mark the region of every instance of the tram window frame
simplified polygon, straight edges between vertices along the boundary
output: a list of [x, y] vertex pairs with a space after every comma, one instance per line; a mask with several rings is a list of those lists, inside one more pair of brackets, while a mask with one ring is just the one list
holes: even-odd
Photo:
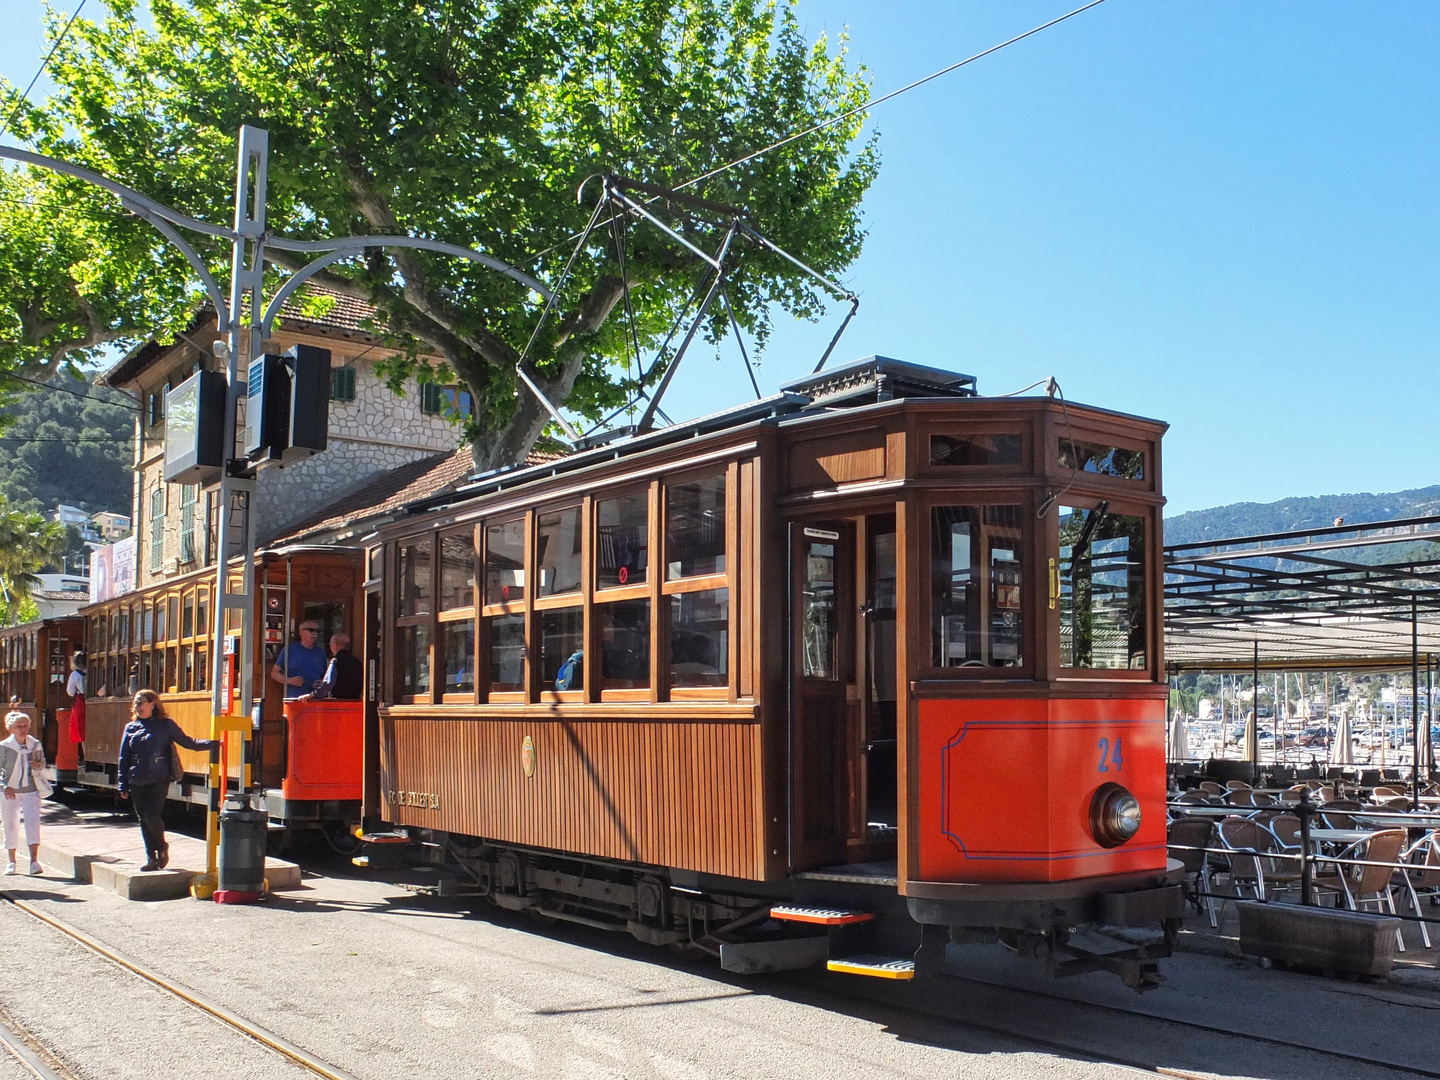
[[[394, 580], [397, 586], [391, 599], [391, 668], [393, 673], [395, 702], [407, 704], [435, 704], [443, 700], [443, 693], [436, 693], [435, 647], [437, 638], [437, 621], [439, 561], [435, 556], [438, 549], [438, 533], [433, 529], [400, 537], [394, 542], [391, 563], [395, 569]], [[422, 611], [403, 615], [403, 590], [408, 581], [403, 553], [406, 548], [424, 548], [430, 552], [424, 563], [428, 571], [420, 593], [413, 600], [416, 604], [425, 603]], [[427, 689], [422, 693], [407, 693], [405, 689], [408, 673], [418, 686], [420, 672], [408, 672], [407, 663], [418, 654], [404, 644], [410, 633], [425, 635]], [[411, 570], [422, 564], [412, 561]]]
[[[650, 595], [653, 575], [654, 550], [656, 541], [656, 501], [659, 482], [653, 481], [647, 485], [629, 485], [594, 499], [590, 534], [591, 546], [592, 579], [597, 600], [603, 595], [606, 602], [639, 598]], [[613, 584], [602, 583], [605, 577], [599, 562], [602, 552], [606, 546], [601, 539], [603, 509], [608, 504], [619, 503], [644, 495], [646, 509], [645, 518], [644, 566], [639, 581], [634, 580], [628, 567], [617, 567], [614, 573], [617, 581]], [[634, 528], [634, 524], [621, 524], [612, 528]], [[623, 582], [618, 579], [622, 573], [626, 576]]]
[[[602, 702], [657, 702], [665, 699], [665, 687], [669, 680], [659, 677], [666, 669], [660, 660], [662, 644], [661, 632], [663, 581], [661, 575], [652, 573], [656, 551], [655, 544], [663, 535], [661, 516], [662, 482], [658, 477], [643, 485], [629, 485], [594, 497], [591, 502], [588, 534], [590, 549], [588, 560], [591, 576], [586, 639], [595, 662], [587, 664], [587, 682]], [[646, 509], [645, 574], [642, 582], [602, 586], [600, 560], [603, 545], [600, 539], [602, 504], [633, 498], [644, 492]], [[608, 606], [641, 602], [648, 603], [648, 676], [644, 685], [608, 686], [605, 670], [604, 622], [614, 616]]]
[[[572, 499], [537, 506], [530, 511], [529, 542], [527, 546], [527, 582], [536, 582], [536, 588], [528, 594], [531, 613], [528, 623], [526, 640], [527, 676], [536, 689], [536, 700], [543, 703], [583, 702], [589, 699], [589, 686], [597, 684], [588, 668], [592, 653], [592, 609], [593, 555], [594, 499], [587, 495], [577, 503]], [[569, 512], [578, 512], [577, 538], [580, 542], [578, 587], [562, 592], [542, 592], [540, 555], [542, 518]], [[544, 635], [548, 621], [577, 613], [580, 619], [579, 637], [581, 658], [580, 679], [567, 690], [559, 690], [545, 677], [546, 653]], [[573, 649], [570, 654], [560, 659], [557, 675], [574, 653]]]
[[[1053, 426], [1049, 451], [1054, 472], [1070, 477], [1084, 484], [1112, 486], [1118, 491], [1133, 493], [1139, 490], [1156, 490], [1154, 442], [1084, 425], [1069, 425], [1061, 423]], [[1136, 479], [1109, 472], [1091, 471], [1065, 462], [1063, 448], [1067, 444], [1096, 449], [1104, 448], [1140, 455], [1142, 475]]]
[[[1163, 623], [1163, 609], [1156, 606], [1157, 590], [1162, 588], [1158, 568], [1161, 555], [1159, 547], [1159, 510], [1152, 505], [1070, 493], [1064, 497], [1047, 517], [1047, 542], [1055, 562], [1057, 583], [1060, 587], [1052, 617], [1056, 669], [1062, 678], [1071, 679], [1148, 682], [1157, 680], [1157, 658], [1160, 652], [1156, 621]], [[1065, 563], [1061, 556], [1060, 533], [1060, 508], [1096, 511], [1102, 503], [1106, 504], [1109, 514], [1141, 518], [1144, 526], [1142, 581], [1144, 592], [1140, 605], [1147, 621], [1144, 628], [1145, 658], [1142, 667], [1078, 667], [1065, 665], [1061, 638], [1064, 610], [1063, 592]]]
[[[526, 510], [476, 522], [479, 565], [477, 591], [478, 612], [476, 625], [477, 699], [486, 704], [526, 704], [530, 697], [533, 650], [530, 645], [531, 622], [528, 602], [531, 561], [530, 554], [533, 510]], [[521, 596], [490, 602], [490, 564], [492, 531], [512, 527], [519, 522], [523, 539], [520, 573]], [[519, 689], [496, 689], [492, 676], [495, 670], [493, 624], [497, 618], [521, 619], [521, 674]], [[512, 547], [507, 543], [505, 558], [512, 559]], [[498, 567], [502, 571], [513, 571], [515, 567]]]
[[[1033, 471], [1033, 442], [1031, 425], [1023, 423], [981, 423], [974, 424], [954, 423], [947, 424], [935, 423], [923, 425], [920, 431], [921, 470], [941, 476], [973, 475], [978, 476], [1027, 475]], [[934, 441], [937, 437], [957, 440], [982, 438], [996, 436], [1016, 436], [1019, 440], [1019, 461], [987, 464], [940, 462], [934, 461]]]
[[[1045, 625], [1039, 600], [1040, 576], [1038, 568], [1040, 523], [1035, 517], [1033, 496], [1024, 490], [1004, 489], [977, 491], [954, 490], [937, 492], [920, 503], [922, 569], [917, 584], [920, 631], [925, 641], [917, 666], [927, 680], [970, 681], [1033, 679], [1038, 675], [1040, 626]], [[935, 616], [935, 511], [944, 508], [960, 508], [981, 511], [1004, 507], [1016, 508], [1020, 534], [1016, 549], [1020, 575], [1019, 609], [1021, 620], [1019, 639], [1020, 663], [1013, 665], [984, 664], [944, 666], [935, 664], [937, 623]], [[992, 563], [981, 563], [983, 599], [987, 599], [995, 583], [990, 575]], [[993, 645], [988, 617], [981, 624], [979, 641], [986, 656]]]
[[[482, 632], [478, 611], [482, 548], [480, 527], [472, 524], [462, 528], [437, 531], [434, 538], [434, 548], [440, 555], [435, 561], [437, 610], [431, 636], [432, 651], [431, 668], [431, 701], [455, 705], [476, 703], [485, 683], [480, 666], [479, 638]], [[447, 538], [468, 536], [469, 540], [470, 574], [470, 603], [447, 608], [441, 591], [445, 574], [445, 542]], [[446, 643], [454, 625], [470, 623], [471, 645], [469, 663], [471, 686], [468, 691], [447, 692], [449, 658]]]
[[[659, 557], [666, 572], [660, 585], [658, 601], [651, 613], [652, 648], [664, 698], [673, 701], [737, 701], [737, 670], [739, 662], [738, 620], [740, 545], [740, 465], [733, 460], [718, 469], [713, 465], [665, 477], [660, 494]], [[671, 563], [670, 490], [718, 476], [723, 480], [725, 500], [723, 559], [724, 570], [707, 574], [670, 578], [669, 571]], [[674, 641], [673, 607], [686, 593], [725, 592], [726, 616], [724, 670], [724, 682], [712, 685], [679, 685], [672, 657]]]

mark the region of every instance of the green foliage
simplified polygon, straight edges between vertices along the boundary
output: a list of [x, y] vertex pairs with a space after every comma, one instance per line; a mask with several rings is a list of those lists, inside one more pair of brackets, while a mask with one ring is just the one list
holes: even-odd
[[[16, 124], [20, 136], [47, 153], [91, 167], [198, 218], [226, 221], [233, 186], [235, 131], [244, 122], [269, 130], [269, 228], [300, 238], [404, 232], [472, 246], [555, 284], [599, 192], [592, 183], [578, 205], [575, 191], [586, 177], [605, 172], [672, 187], [866, 100], [869, 82], [823, 39], [805, 43], [789, 0], [581, 0], [422, 0], [405, 6], [378, 0], [150, 0], [150, 25], [124, 0], [102, 24], [79, 20], [50, 68], [59, 92]], [[514, 367], [536, 327], [539, 305], [521, 284], [472, 263], [420, 252], [373, 252], [316, 280], [376, 306], [376, 325], [400, 354], [388, 367], [395, 385], [410, 375], [467, 383], [477, 408], [467, 430], [482, 464], [519, 461], [547, 426], [548, 415], [528, 393], [517, 394]], [[36, 239], [0, 270], [4, 363], [37, 355], [82, 356], [97, 335], [127, 340], [182, 330], [199, 296], [192, 278], [148, 225], [101, 211], [69, 181], [25, 175], [37, 204], [64, 207], [62, 237], [42, 242], [43, 213], [8, 201], [0, 214], [19, 214]], [[857, 115], [688, 190], [744, 210], [753, 224], [799, 258], [834, 277], [855, 261], [863, 240], [858, 205], [878, 169], [875, 144], [856, 145], [863, 117]], [[601, 229], [582, 256], [526, 362], [548, 397], [589, 418], [621, 404], [638, 389], [634, 371], [627, 372], [621, 281], [609, 230]], [[624, 240], [641, 350], [653, 349], [694, 287], [702, 265], [655, 229], [635, 225]], [[764, 341], [774, 309], [814, 318], [823, 302], [811, 281], [778, 256], [746, 245], [726, 285], [743, 327]], [[724, 224], [660, 202], [654, 207], [708, 251], [717, 247]], [[43, 334], [19, 314], [20, 280], [31, 264], [44, 268], [33, 289], [55, 326]], [[274, 249], [276, 280], [301, 262]], [[205, 249], [217, 276], [228, 274], [224, 250]], [[720, 333], [723, 308], [716, 304], [710, 336]]]
[[7, 500], [0, 496], [0, 617], [5, 625], [13, 625], [34, 617], [35, 608], [31, 598], [37, 583], [35, 573], [55, 561], [65, 544], [65, 528], [37, 514], [11, 508]]
[[[39, 389], [19, 395], [0, 412], [0, 492], [14, 509], [49, 514], [62, 501], [93, 513], [107, 510], [130, 515], [132, 482], [131, 463], [134, 414], [123, 396], [62, 373], [50, 385], [76, 390], [86, 398], [57, 389]], [[0, 387], [9, 383], [0, 377]]]

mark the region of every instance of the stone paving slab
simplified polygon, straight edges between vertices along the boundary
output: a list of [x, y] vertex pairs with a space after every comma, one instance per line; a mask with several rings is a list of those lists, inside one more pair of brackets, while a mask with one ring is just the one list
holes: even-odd
[[[138, 823], [126, 814], [76, 810], [50, 799], [42, 803], [40, 863], [62, 876], [96, 886], [124, 899], [142, 901], [176, 899], [189, 895], [190, 878], [204, 871], [206, 858], [205, 841], [174, 831], [167, 832], [172, 864], [164, 871], [144, 872], [139, 868], [144, 858]], [[272, 892], [300, 888], [302, 872], [296, 864], [272, 858], [266, 860], [266, 877]]]

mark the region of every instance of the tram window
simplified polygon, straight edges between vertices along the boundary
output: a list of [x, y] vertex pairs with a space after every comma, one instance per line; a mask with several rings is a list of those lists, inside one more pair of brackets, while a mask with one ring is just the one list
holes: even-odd
[[515, 692], [524, 690], [525, 620], [523, 615], [502, 615], [488, 619], [489, 661], [489, 689], [493, 692]]
[[154, 642], [161, 643], [167, 639], [166, 608], [165, 601], [157, 599], [154, 606]]
[[693, 481], [671, 485], [667, 490], [666, 543], [667, 579], [726, 573], [726, 479], [723, 473]]
[[180, 664], [178, 689], [184, 693], [194, 689], [194, 655], [191, 646], [185, 645], [180, 647]]
[[475, 562], [474, 529], [442, 535], [440, 539], [441, 562], [440, 569], [440, 610], [445, 611], [472, 608], [474, 604]]
[[401, 694], [405, 697], [423, 696], [430, 694], [430, 645], [431, 629], [429, 624], [423, 622], [399, 627], [399, 649], [402, 663], [401, 682]]
[[645, 582], [648, 559], [648, 491], [641, 490], [613, 499], [597, 501], [595, 507], [597, 524], [596, 587], [601, 588], [641, 584]]
[[1021, 506], [942, 507], [932, 508], [931, 579], [932, 666], [939, 668], [962, 667], [1014, 667], [1024, 664], [1022, 590], [1024, 539], [1024, 515]]
[[1145, 669], [1147, 662], [1145, 543], [1145, 519], [1140, 516], [1110, 513], [1105, 503], [1095, 510], [1061, 506], [1059, 514], [1061, 646], [1061, 666], [1074, 668]]
[[1064, 438], [1059, 441], [1059, 464], [1063, 467], [1090, 473], [1138, 481], [1145, 480], [1144, 464], [1145, 452], [1098, 444], [1091, 444]]
[[582, 689], [583, 676], [583, 608], [547, 609], [539, 614], [541, 629], [541, 689], [561, 691]]
[[599, 629], [598, 634], [601, 646], [601, 689], [633, 689], [648, 688], [650, 684], [650, 602], [647, 598], [596, 605], [594, 611]]
[[577, 592], [581, 586], [582, 533], [580, 507], [571, 507], [537, 515], [537, 548], [538, 596]]
[[210, 633], [209, 612], [209, 588], [202, 587], [198, 593], [196, 622], [197, 634], [205, 637]]
[[729, 681], [728, 655], [729, 641], [729, 589], [723, 588], [672, 595], [670, 601], [670, 685], [675, 688], [708, 687], [725, 687]]
[[208, 677], [209, 673], [208, 662], [208, 650], [203, 647], [197, 647], [195, 653], [195, 668], [194, 689], [199, 692], [204, 692], [208, 690]]
[[995, 466], [1020, 466], [1023, 462], [1023, 436], [1018, 433], [977, 433], [965, 435], [952, 435], [935, 434], [930, 437], [930, 465], [935, 466], [955, 466], [972, 467]]
[[178, 637], [180, 598], [176, 596], [170, 596], [166, 603], [166, 631], [163, 636], [165, 640], [172, 640]]
[[180, 637], [185, 638], [193, 637], [195, 633], [195, 593], [187, 592], [184, 597], [182, 611]]
[[141, 643], [147, 645], [153, 641], [154, 622], [154, 608], [148, 603], [141, 606]]
[[441, 640], [444, 668], [444, 681], [442, 693], [447, 694], [472, 694], [475, 688], [474, 669], [474, 619], [466, 619], [441, 624]]
[[802, 673], [805, 678], [831, 680], [836, 679], [837, 663], [836, 587], [835, 544], [807, 540], [805, 546], [805, 565], [802, 599]]
[[514, 520], [486, 526], [485, 578], [485, 603], [498, 604], [524, 600], [525, 578], [525, 519]]
[[133, 622], [130, 607], [126, 606], [119, 612], [119, 641], [126, 646], [132, 646], [136, 643], [132, 631]]
[[431, 540], [427, 537], [403, 542], [399, 546], [399, 579], [400, 583], [399, 616], [404, 617], [429, 614], [431, 610]]

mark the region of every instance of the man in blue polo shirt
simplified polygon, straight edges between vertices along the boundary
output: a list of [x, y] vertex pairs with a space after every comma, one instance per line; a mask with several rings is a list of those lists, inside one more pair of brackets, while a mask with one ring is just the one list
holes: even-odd
[[314, 620], [304, 620], [298, 628], [299, 640], [289, 644], [277, 655], [275, 664], [271, 672], [271, 678], [285, 688], [285, 699], [291, 699], [310, 693], [323, 679], [329, 658], [325, 649], [318, 644], [319, 627]]

